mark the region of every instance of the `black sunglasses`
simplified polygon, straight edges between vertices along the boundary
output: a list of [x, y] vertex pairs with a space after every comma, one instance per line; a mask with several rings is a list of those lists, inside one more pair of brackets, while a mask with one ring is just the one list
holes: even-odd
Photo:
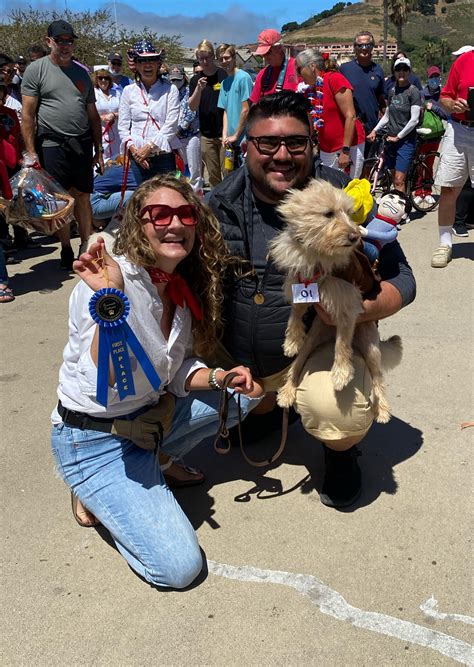
[[406, 72], [410, 71], [410, 68], [406, 66], [399, 66], [395, 68], [394, 71], [397, 72], [403, 71]]
[[250, 136], [246, 138], [253, 143], [254, 143], [259, 153], [265, 155], [272, 156], [278, 152], [282, 144], [284, 144], [289, 153], [293, 155], [303, 154], [307, 148], [310, 137], [307, 135], [290, 135], [288, 136], [262, 136], [258, 137]]
[[110, 61], [112, 65], [119, 66], [123, 65], [121, 61], [111, 60], [113, 61]]
[[110, 77], [104, 76], [98, 76], [97, 79], [101, 81], [110, 81], [111, 83], [112, 79]]
[[355, 43], [354, 46], [359, 49], [363, 50], [368, 49], [373, 49], [374, 45], [373, 41], [368, 43], [360, 44], [359, 43]]
[[61, 45], [73, 45], [75, 41], [74, 38], [65, 39], [59, 38], [53, 38], [53, 40], [56, 44]]
[[153, 56], [149, 57], [137, 57], [136, 59], [136, 63], [140, 64], [149, 63], [157, 63], [161, 61], [161, 58], [157, 56]]

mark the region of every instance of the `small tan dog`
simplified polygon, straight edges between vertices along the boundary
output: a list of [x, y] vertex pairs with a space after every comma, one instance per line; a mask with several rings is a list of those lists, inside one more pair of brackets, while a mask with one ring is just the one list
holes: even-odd
[[[381, 367], [382, 363], [378, 330], [375, 322], [356, 323], [358, 316], [363, 312], [362, 295], [358, 286], [331, 274], [341, 271], [350, 264], [355, 248], [361, 238], [359, 227], [351, 218], [354, 201], [343, 191], [322, 180], [312, 180], [304, 190], [291, 190], [278, 209], [287, 224], [270, 245], [271, 256], [279, 269], [288, 273], [284, 286], [286, 296], [293, 307], [288, 323], [283, 349], [286, 356], [291, 357], [297, 355], [288, 372], [285, 383], [279, 390], [277, 400], [280, 407], [290, 407], [294, 403], [300, 375], [308, 356], [316, 347], [333, 338], [334, 330], [315, 317], [310, 330], [306, 333], [303, 317], [307, 310], [318, 300], [336, 325], [335, 354], [331, 374], [335, 390], [340, 391], [350, 382], [354, 374], [352, 359], [354, 342], [364, 358], [372, 377], [373, 406], [376, 422], [385, 423], [390, 420], [390, 408], [386, 398]], [[384, 358], [384, 365], [392, 367], [401, 361], [401, 338], [394, 336], [383, 344], [391, 354], [389, 359]]]

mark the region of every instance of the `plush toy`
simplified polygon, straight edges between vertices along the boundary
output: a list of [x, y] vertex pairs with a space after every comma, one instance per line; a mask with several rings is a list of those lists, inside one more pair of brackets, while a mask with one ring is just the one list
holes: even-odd
[[370, 190], [371, 186], [367, 179], [353, 179], [343, 190], [354, 200], [352, 219], [359, 225], [363, 224], [373, 207], [373, 198]]
[[361, 234], [364, 238], [363, 242], [364, 248], [364, 252], [372, 263], [376, 261], [383, 246], [395, 240], [398, 234], [398, 226], [401, 222], [406, 220], [411, 209], [411, 205], [405, 193], [398, 190], [393, 189], [377, 200], [378, 208], [376, 216], [369, 221], [365, 227], [361, 227]]

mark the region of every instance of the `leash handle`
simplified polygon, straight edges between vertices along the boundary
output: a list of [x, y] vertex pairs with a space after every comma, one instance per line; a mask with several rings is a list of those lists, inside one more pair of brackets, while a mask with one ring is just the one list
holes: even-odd
[[[231, 372], [224, 377], [221, 390], [219, 409], [219, 424], [216, 436], [213, 445], [215, 451], [219, 454], [228, 454], [231, 448], [229, 429], [227, 427], [227, 423], [229, 404], [230, 399], [235, 396], [235, 392], [228, 392], [231, 381], [239, 374]], [[241, 415], [241, 395], [237, 394], [238, 421], [237, 425], [240, 450], [245, 461], [250, 465], [254, 467], [264, 467], [272, 464], [280, 457], [286, 444], [288, 431], [288, 422], [289, 410], [285, 407], [282, 420], [282, 434], [280, 444], [276, 452], [270, 458], [260, 461], [253, 460], [246, 454], [243, 443], [241, 426], [242, 422]], [[222, 440], [226, 441], [225, 447], [220, 444]]]

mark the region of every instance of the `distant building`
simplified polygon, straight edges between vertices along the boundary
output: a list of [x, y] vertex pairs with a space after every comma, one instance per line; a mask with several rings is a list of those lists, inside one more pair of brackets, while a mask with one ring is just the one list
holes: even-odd
[[[310, 43], [285, 44], [287, 56], [294, 56], [307, 48], [316, 48], [323, 52], [327, 52], [340, 63], [345, 62], [354, 57], [354, 51], [353, 40], [340, 42]], [[375, 46], [373, 52], [373, 58], [376, 60], [382, 60], [383, 56], [383, 42], [379, 41]], [[396, 42], [389, 42], [387, 45], [387, 58], [390, 58], [396, 54], [398, 50], [398, 46]], [[257, 48], [257, 44], [247, 44], [244, 48], [251, 53]], [[263, 63], [258, 66], [262, 67]]]

